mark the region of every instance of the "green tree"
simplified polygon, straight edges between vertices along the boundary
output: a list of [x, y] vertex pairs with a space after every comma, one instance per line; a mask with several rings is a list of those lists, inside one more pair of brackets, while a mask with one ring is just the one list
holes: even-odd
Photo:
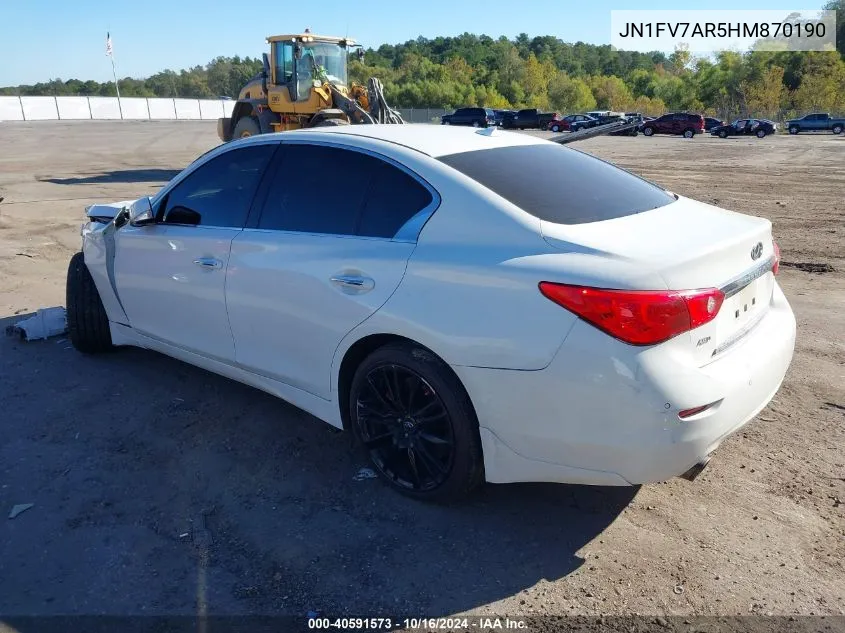
[[582, 112], [596, 109], [596, 100], [587, 83], [580, 79], [571, 77], [565, 72], [560, 72], [552, 78], [548, 86], [549, 100], [552, 108], [564, 112]]

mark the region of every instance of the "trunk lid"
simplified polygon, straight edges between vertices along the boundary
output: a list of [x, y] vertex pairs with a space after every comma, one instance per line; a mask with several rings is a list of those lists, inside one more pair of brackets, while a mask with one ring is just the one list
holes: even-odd
[[[725, 291], [725, 300], [716, 319], [683, 335], [689, 337], [690, 351], [700, 366], [713, 360], [752, 329], [768, 309], [774, 286], [774, 277], [771, 271], [774, 255], [770, 221], [729, 211], [679, 196], [676, 202], [650, 211], [611, 220], [583, 224], [565, 225], [542, 221], [541, 228], [544, 239], [554, 247], [566, 251], [574, 246], [590, 248], [637, 268], [640, 272], [660, 276], [670, 290], [689, 290], [715, 287]], [[642, 290], [659, 290], [663, 288], [636, 288]]]

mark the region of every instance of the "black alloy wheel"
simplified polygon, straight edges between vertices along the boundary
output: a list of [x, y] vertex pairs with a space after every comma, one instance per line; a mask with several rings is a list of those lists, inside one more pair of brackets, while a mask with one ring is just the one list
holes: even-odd
[[452, 501], [465, 496], [483, 481], [483, 461], [477, 420], [468, 397], [451, 369], [441, 360], [426, 350], [400, 343], [377, 349], [358, 367], [351, 385], [349, 402], [352, 427], [375, 469], [392, 487], [409, 496], [439, 502]]
[[374, 464], [383, 475], [396, 486], [419, 492], [430, 491], [442, 485], [448, 476], [454, 459], [455, 441], [450, 417], [442, 400], [426, 380], [408, 368], [393, 364], [376, 366], [368, 372], [364, 388], [358, 395], [356, 403], [357, 419], [361, 440], [368, 451]]

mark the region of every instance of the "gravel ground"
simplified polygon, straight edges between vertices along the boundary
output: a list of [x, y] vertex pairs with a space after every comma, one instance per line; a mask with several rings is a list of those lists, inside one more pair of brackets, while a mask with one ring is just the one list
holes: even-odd
[[[0, 614], [304, 614], [311, 610], [362, 615], [565, 614], [845, 614], [845, 430], [845, 177], [842, 170], [845, 137], [800, 135], [753, 139], [602, 137], [577, 146], [691, 197], [771, 219], [783, 254], [781, 282], [798, 318], [799, 332], [795, 358], [781, 391], [757, 419], [723, 444], [702, 477], [627, 489], [550, 485], [489, 486], [460, 507], [431, 507], [402, 498], [375, 480], [353, 478], [365, 462], [348, 438], [293, 407], [260, 392], [150, 352], [130, 349], [99, 357], [82, 357], [63, 339], [26, 343], [7, 336], [0, 342]], [[134, 198], [153, 191], [217, 140], [213, 122], [47, 122], [0, 125], [0, 314], [4, 327], [37, 308], [64, 304], [65, 266], [80, 244], [78, 233], [86, 203]], [[5, 518], [14, 504], [35, 504], [12, 520]]]

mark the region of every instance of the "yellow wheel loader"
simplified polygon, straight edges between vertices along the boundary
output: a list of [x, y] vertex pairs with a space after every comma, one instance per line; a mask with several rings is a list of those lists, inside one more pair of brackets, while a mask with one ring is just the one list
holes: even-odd
[[369, 79], [366, 87], [348, 82], [347, 63], [350, 51], [357, 50], [358, 58], [363, 58], [363, 49], [351, 39], [326, 36], [312, 35], [307, 28], [304, 33], [269, 37], [270, 56], [263, 55], [264, 66], [262, 72], [247, 83], [240, 93], [231, 116], [218, 120], [218, 135], [224, 142], [252, 135], [328, 125], [387, 123], [404, 123], [399, 113], [388, 106], [384, 98], [381, 82], [374, 78]]

